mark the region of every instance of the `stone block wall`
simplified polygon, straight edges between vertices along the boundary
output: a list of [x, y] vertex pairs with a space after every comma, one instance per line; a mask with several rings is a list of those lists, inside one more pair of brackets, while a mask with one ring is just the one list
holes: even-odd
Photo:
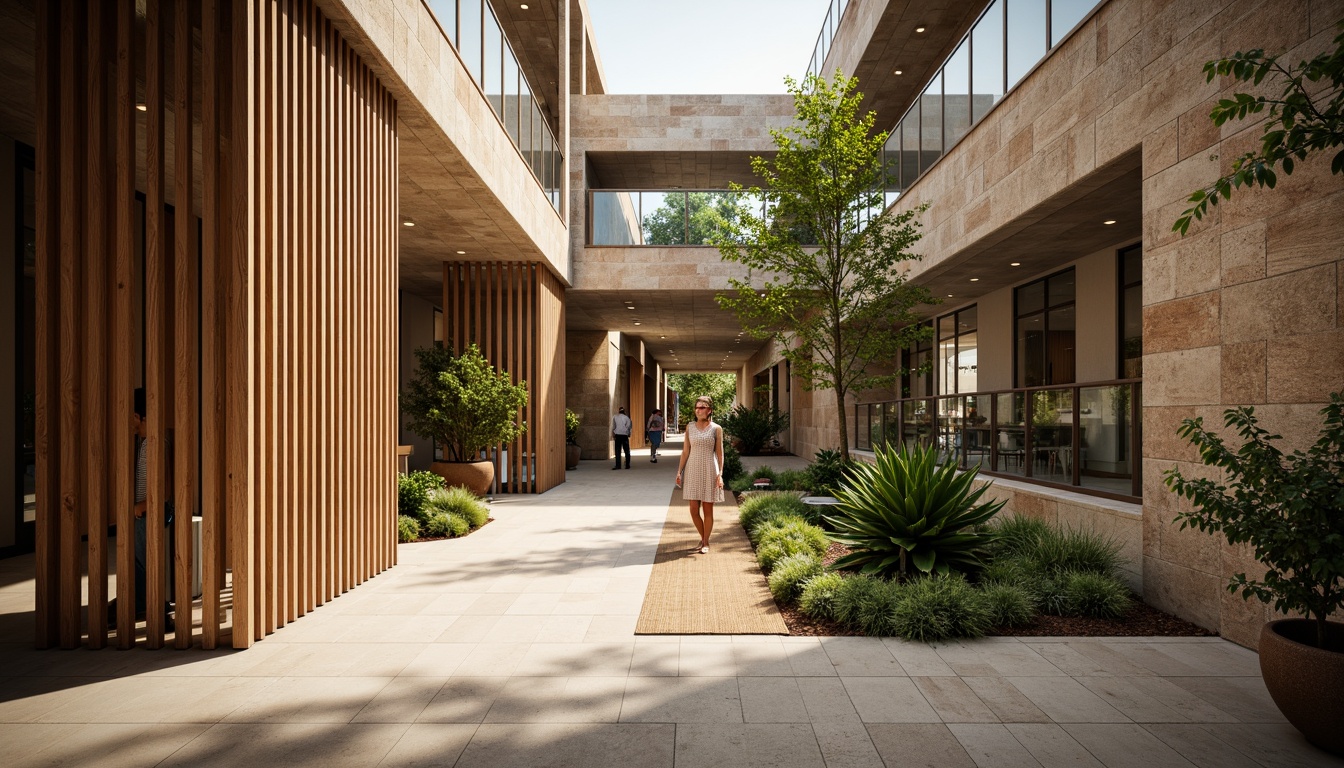
[[1311, 443], [1319, 426], [1318, 411], [1344, 381], [1344, 178], [1329, 174], [1329, 157], [1312, 159], [1272, 190], [1240, 191], [1182, 237], [1171, 231], [1191, 192], [1230, 170], [1232, 159], [1257, 145], [1260, 129], [1254, 124], [1232, 122], [1219, 129], [1207, 119], [1212, 105], [1235, 90], [1225, 79], [1207, 83], [1200, 69], [1205, 61], [1260, 46], [1296, 62], [1328, 49], [1344, 10], [1339, 0], [1288, 0], [1271, 4], [1246, 0], [1112, 0], [1100, 8], [903, 197], [898, 206], [932, 201], [924, 220], [923, 262], [914, 275], [949, 259], [1111, 161], [1138, 150], [1142, 158], [1144, 357], [1142, 580], [1148, 602], [1252, 647], [1270, 609], [1225, 591], [1229, 575], [1258, 568], [1245, 551], [1172, 522], [1182, 505], [1162, 484], [1162, 473], [1175, 465], [1188, 474], [1204, 472], [1194, 452], [1174, 434], [1182, 418], [1199, 416], [1219, 425], [1223, 408], [1254, 404], [1267, 427], [1284, 435], [1287, 449]]
[[582, 459], [606, 459], [610, 457], [609, 412], [611, 405], [610, 387], [614, 372], [609, 365], [608, 352], [608, 334], [604, 331], [568, 331], [566, 337], [566, 407], [581, 415], [581, 424], [578, 441], [582, 448]]

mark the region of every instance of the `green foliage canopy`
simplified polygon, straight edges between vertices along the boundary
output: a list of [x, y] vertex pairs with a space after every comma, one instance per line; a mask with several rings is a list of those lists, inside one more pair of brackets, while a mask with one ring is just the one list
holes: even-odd
[[696, 399], [701, 396], [709, 396], [713, 404], [715, 414], [721, 416], [729, 412], [736, 397], [736, 375], [728, 373], [673, 373], [668, 375], [668, 387], [679, 393], [678, 413], [679, 423], [684, 426], [694, 421], [693, 405]]
[[[848, 425], [845, 398], [850, 391], [891, 385], [903, 371], [869, 373], [871, 362], [891, 363], [905, 347], [932, 333], [928, 325], [917, 323], [913, 307], [936, 302], [926, 289], [906, 283], [901, 263], [920, 258], [908, 250], [919, 238], [917, 217], [924, 208], [899, 213], [883, 209], [889, 167], [878, 161], [887, 133], [874, 130], [875, 114], [857, 115], [862, 96], [857, 90], [857, 80], [837, 72], [832, 82], [810, 73], [801, 83], [785, 78], [797, 112], [796, 124], [786, 129], [770, 131], [777, 149], [774, 159], [752, 158], [752, 169], [765, 185], [747, 191], [765, 201], [765, 216], [745, 211], [713, 240], [725, 260], [745, 264], [757, 279], [730, 280], [735, 293], [718, 295], [719, 305], [734, 310], [743, 327], [756, 338], [774, 337], [806, 387], [835, 390], [841, 451], [848, 458]], [[881, 210], [864, 225], [864, 217], [872, 210]]]
[[403, 412], [412, 419], [408, 429], [419, 436], [437, 441], [450, 461], [474, 461], [487, 446], [514, 441], [527, 426], [519, 420], [519, 411], [528, 401], [525, 383], [512, 384], [508, 373], [498, 371], [484, 358], [476, 345], [472, 344], [460, 355], [439, 346], [417, 348], [415, 352], [419, 364], [401, 404]]
[[789, 414], [762, 403], [754, 408], [748, 408], [744, 405], [739, 405], [719, 420], [725, 432], [740, 443], [742, 453], [746, 455], [758, 455], [769, 441], [789, 426]]
[[[1280, 55], [1267, 56], [1262, 48], [1238, 53], [1230, 57], [1205, 63], [1203, 70], [1209, 83], [1219, 76], [1259, 86], [1268, 78], [1283, 83], [1279, 96], [1255, 96], [1239, 92], [1218, 101], [1209, 116], [1216, 126], [1267, 112], [1259, 148], [1234, 159], [1230, 173], [1192, 194], [1188, 199], [1193, 205], [1176, 220], [1172, 230], [1185, 234], [1194, 219], [1202, 219], [1209, 207], [1231, 197], [1235, 188], [1257, 186], [1273, 189], [1277, 182], [1276, 167], [1288, 176], [1294, 171], [1296, 162], [1304, 161], [1313, 154], [1344, 146], [1344, 31], [1333, 39], [1335, 48], [1293, 66], [1283, 66]], [[1331, 161], [1331, 174], [1344, 174], [1344, 148], [1335, 153]]]
[[729, 191], [699, 191], [695, 192], [667, 192], [660, 206], [644, 217], [645, 242], [650, 245], [711, 245], [714, 237], [729, 232], [729, 226], [760, 206], [748, 196]]

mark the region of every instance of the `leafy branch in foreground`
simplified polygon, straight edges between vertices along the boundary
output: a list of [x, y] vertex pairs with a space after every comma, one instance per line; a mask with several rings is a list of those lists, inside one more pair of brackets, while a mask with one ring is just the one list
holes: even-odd
[[[1215, 126], [1268, 112], [1259, 150], [1242, 154], [1233, 163], [1231, 172], [1192, 194], [1187, 200], [1193, 204], [1176, 221], [1172, 229], [1185, 235], [1193, 220], [1202, 219], [1210, 206], [1216, 206], [1220, 200], [1230, 199], [1235, 189], [1257, 186], [1273, 189], [1277, 182], [1276, 167], [1286, 176], [1293, 172], [1297, 162], [1304, 161], [1312, 154], [1344, 146], [1344, 36], [1343, 32], [1334, 39], [1335, 49], [1292, 67], [1280, 64], [1279, 55], [1267, 56], [1262, 48], [1238, 53], [1228, 58], [1207, 62], [1203, 70], [1209, 83], [1216, 77], [1228, 77], [1258, 86], [1268, 78], [1284, 80], [1284, 87], [1278, 99], [1235, 92], [1231, 98], [1220, 99], [1210, 115]], [[1344, 150], [1339, 150], [1331, 160], [1331, 173], [1344, 175]], [[1316, 93], [1309, 84], [1328, 83]]]

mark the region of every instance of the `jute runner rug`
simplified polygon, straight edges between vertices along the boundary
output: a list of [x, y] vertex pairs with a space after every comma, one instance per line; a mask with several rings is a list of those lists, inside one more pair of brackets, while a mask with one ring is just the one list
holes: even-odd
[[699, 554], [695, 551], [699, 537], [679, 493], [674, 490], [636, 629], [636, 634], [788, 634], [787, 628], [758, 566], [750, 543], [738, 520], [738, 510], [731, 493], [726, 494], [727, 501], [715, 505], [715, 527], [711, 536], [710, 554]]

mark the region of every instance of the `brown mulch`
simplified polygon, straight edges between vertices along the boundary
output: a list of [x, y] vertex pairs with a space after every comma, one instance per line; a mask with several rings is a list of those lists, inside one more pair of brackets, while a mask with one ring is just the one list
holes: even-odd
[[[994, 636], [1055, 637], [1156, 636], [1212, 636], [1216, 634], [1135, 599], [1129, 612], [1121, 618], [1115, 620], [1039, 615], [1031, 624], [1020, 627], [999, 627], [987, 633]], [[830, 620], [820, 620], [804, 615], [795, 604], [779, 606], [790, 635], [809, 636], [862, 636], [862, 632]], [[848, 547], [833, 541], [822, 561], [828, 566], [849, 552]]]

